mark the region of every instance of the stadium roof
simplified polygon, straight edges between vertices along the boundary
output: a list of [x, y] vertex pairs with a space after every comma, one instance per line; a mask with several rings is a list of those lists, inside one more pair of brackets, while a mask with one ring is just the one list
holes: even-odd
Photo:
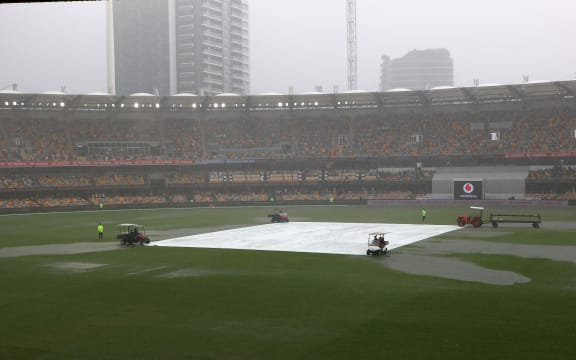
[[0, 110], [38, 110], [47, 109], [54, 110], [145, 111], [247, 111], [275, 111], [329, 109], [385, 109], [400, 108], [417, 109], [432, 108], [436, 106], [473, 106], [487, 104], [524, 104], [532, 102], [558, 101], [576, 103], [576, 80], [571, 81], [541, 82], [507, 85], [491, 84], [487, 86], [453, 88], [449, 87], [438, 87], [431, 90], [410, 90], [379, 92], [312, 93], [302, 94], [279, 94], [241, 95], [229, 93], [212, 96], [199, 96], [192, 94], [180, 94], [173, 96], [161, 97], [146, 93], [138, 93], [127, 96], [115, 96], [103, 93], [88, 95], [76, 95], [53, 92], [38, 94], [25, 94], [9, 91], [0, 92]]
[[155, 95], [148, 93], [135, 93], [128, 95], [131, 97], [151, 97], [155, 96]]

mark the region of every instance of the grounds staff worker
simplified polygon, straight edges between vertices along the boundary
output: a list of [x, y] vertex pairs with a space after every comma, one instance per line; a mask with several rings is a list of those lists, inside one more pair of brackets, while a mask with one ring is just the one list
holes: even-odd
[[422, 218], [422, 222], [425, 222], [427, 213], [428, 212], [424, 209], [423, 208], [421, 212]]
[[98, 238], [101, 239], [103, 238], [103, 234], [104, 228], [102, 224], [100, 222], [97, 227], [98, 231]]

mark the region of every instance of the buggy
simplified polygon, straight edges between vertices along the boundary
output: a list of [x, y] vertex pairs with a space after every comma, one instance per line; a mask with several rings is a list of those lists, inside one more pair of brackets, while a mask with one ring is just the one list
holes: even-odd
[[287, 212], [285, 209], [280, 209], [276, 208], [273, 213], [268, 215], [268, 217], [272, 223], [282, 223], [289, 222], [289, 220]]
[[385, 235], [388, 233], [379, 232], [375, 232], [368, 235], [368, 248], [366, 252], [367, 256], [376, 255], [388, 255], [388, 250], [387, 246], [389, 245], [389, 241], [385, 240]]
[[125, 246], [130, 245], [140, 245], [149, 244], [150, 240], [146, 233], [145, 229], [143, 225], [133, 224], [119, 224], [118, 226], [119, 230], [117, 235], [117, 239], [120, 240], [120, 244]]

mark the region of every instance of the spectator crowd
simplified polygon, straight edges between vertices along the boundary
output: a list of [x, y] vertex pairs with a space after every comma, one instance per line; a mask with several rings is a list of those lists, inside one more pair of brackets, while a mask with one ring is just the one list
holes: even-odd
[[289, 119], [272, 115], [269, 119], [241, 114], [237, 118], [191, 119], [124, 119], [112, 117], [95, 120], [83, 119], [0, 118], [0, 161], [121, 160], [160, 159], [234, 160], [245, 159], [325, 158], [471, 155], [543, 152], [559, 152], [576, 151], [576, 116], [573, 109], [551, 109], [525, 111], [500, 111], [471, 113], [465, 112], [384, 114], [374, 115], [329, 115], [301, 114]]

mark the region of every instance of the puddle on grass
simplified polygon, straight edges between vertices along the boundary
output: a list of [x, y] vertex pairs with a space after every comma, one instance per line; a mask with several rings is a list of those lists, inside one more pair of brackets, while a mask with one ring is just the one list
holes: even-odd
[[405, 273], [417, 275], [425, 275], [462, 281], [477, 282], [492, 285], [508, 286], [516, 284], [525, 283], [529, 282], [531, 279], [519, 274], [509, 271], [503, 271], [488, 269], [475, 264], [453, 258], [429, 256], [406, 254], [396, 254], [384, 260], [384, 266], [391, 269]]
[[78, 273], [83, 272], [87, 272], [101, 268], [107, 266], [107, 264], [94, 263], [74, 262], [60, 262], [56, 263], [51, 263], [46, 265], [53, 269], [59, 270], [61, 271]]
[[210, 270], [204, 269], [184, 268], [186, 269], [181, 269], [168, 273], [158, 275], [158, 277], [163, 278], [174, 278], [195, 277], [199, 277], [213, 275], [222, 274]]

